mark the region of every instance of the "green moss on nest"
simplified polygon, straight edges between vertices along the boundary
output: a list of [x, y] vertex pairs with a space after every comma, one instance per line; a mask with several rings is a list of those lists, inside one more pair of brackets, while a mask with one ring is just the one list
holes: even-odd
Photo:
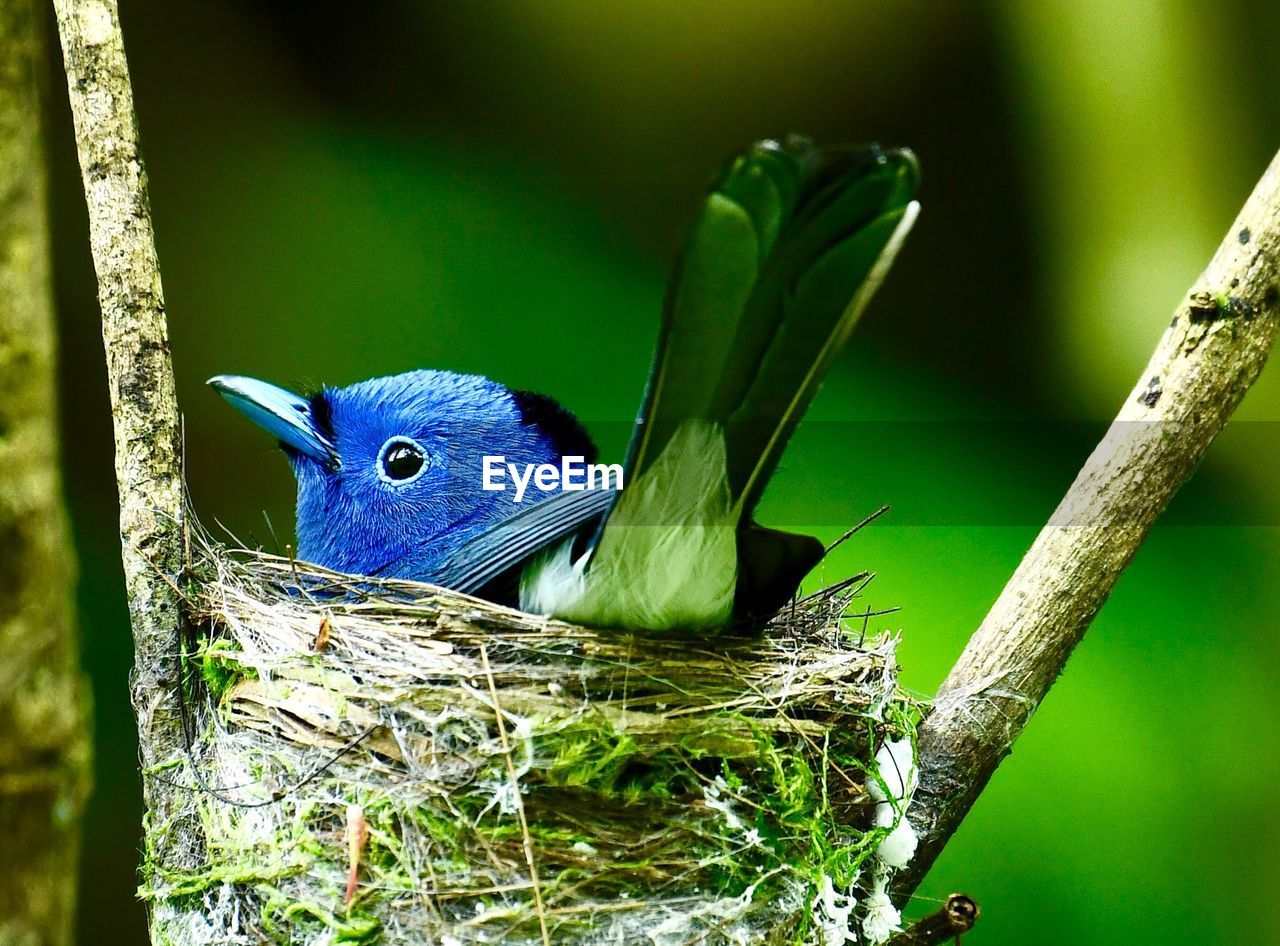
[[196, 653], [192, 658], [211, 700], [217, 704], [235, 684], [244, 678], [256, 679], [256, 671], [241, 662], [242, 653], [236, 642], [224, 637], [210, 637], [206, 635], [200, 639]]

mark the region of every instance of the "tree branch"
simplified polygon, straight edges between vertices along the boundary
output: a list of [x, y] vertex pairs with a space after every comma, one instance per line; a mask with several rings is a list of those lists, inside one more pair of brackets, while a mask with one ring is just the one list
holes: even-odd
[[[91, 248], [97, 274], [113, 418], [124, 569], [135, 647], [132, 694], [139, 721], [147, 723], [139, 738], [144, 769], [182, 745], [180, 724], [171, 700], [178, 680], [175, 641], [180, 615], [174, 588], [182, 567], [183, 494], [180, 458], [180, 432], [161, 286], [125, 54], [115, 0], [54, 0], [89, 218]], [[146, 794], [150, 817], [161, 824], [166, 810], [164, 793], [148, 780]]]
[[47, 223], [45, 160], [41, 143], [40, 91], [48, 52], [40, 5], [33, 0], [0, 2], [0, 829], [4, 882], [0, 882], [0, 942], [61, 946], [72, 942], [81, 815], [89, 784], [89, 753], [84, 684], [79, 667], [72, 601], [74, 574], [58, 469], [53, 314]]
[[1276, 155], [1209, 264], [1178, 311], [1133, 391], [942, 685], [919, 735], [920, 786], [909, 815], [922, 840], [917, 855], [894, 885], [899, 901], [914, 890], [1033, 714], [1158, 516], [1188, 479], [1264, 365], [1280, 323], [1280, 161]]
[[979, 905], [966, 894], [952, 893], [939, 910], [923, 918], [890, 941], [890, 946], [934, 946], [955, 940], [972, 929], [980, 915]]

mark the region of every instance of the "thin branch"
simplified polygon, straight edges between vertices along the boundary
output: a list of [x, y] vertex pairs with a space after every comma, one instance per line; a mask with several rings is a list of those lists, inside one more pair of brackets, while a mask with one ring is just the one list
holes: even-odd
[[[183, 488], [181, 478], [179, 425], [161, 285], [127, 66], [115, 0], [54, 0], [88, 212], [91, 248], [97, 275], [113, 419], [125, 579], [136, 650], [132, 683], [134, 706], [146, 723], [140, 737], [144, 772], [183, 744], [178, 714], [156, 695], [174, 693], [178, 678], [175, 638], [179, 625], [179, 610], [174, 588], [182, 569]], [[147, 801], [152, 823], [164, 823], [164, 791], [148, 781]]]
[[1207, 450], [1265, 364], [1280, 321], [1280, 158], [1276, 155], [1210, 263], [1176, 313], [1148, 365], [1114, 421], [940, 688], [933, 709], [920, 729], [920, 786], [909, 815], [922, 840], [916, 858], [894, 885], [899, 902], [914, 890], [1029, 720], [1155, 521], [1200, 463]]
[[972, 929], [980, 915], [979, 905], [970, 897], [960, 893], [952, 893], [939, 910], [923, 918], [891, 941], [889, 946], [934, 946], [955, 940]]

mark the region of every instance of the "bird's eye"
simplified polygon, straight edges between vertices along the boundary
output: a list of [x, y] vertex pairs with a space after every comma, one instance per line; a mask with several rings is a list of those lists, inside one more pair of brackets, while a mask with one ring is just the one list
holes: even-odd
[[384, 444], [380, 453], [378, 474], [384, 481], [399, 484], [403, 484], [417, 478], [427, 466], [424, 450], [417, 442], [405, 437], [393, 437]]

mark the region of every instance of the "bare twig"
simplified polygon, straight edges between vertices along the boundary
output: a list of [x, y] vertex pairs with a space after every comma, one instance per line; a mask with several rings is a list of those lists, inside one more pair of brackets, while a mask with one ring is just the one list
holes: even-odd
[[1113, 423], [947, 677], [920, 732], [921, 782], [910, 816], [921, 837], [919, 852], [895, 885], [899, 901], [913, 891], [1031, 717], [1158, 516], [1194, 470], [1267, 360], [1280, 318], [1280, 154], [1264, 174], [1208, 266], [1174, 316], [1152, 358]]
[[480, 652], [504, 757], [505, 764], [522, 834], [522, 849], [530, 877], [542, 943], [546, 946], [551, 946], [545, 910], [537, 868], [533, 842], [530, 834], [526, 811], [506, 729], [506, 725], [500, 704], [486, 646], [481, 644]]
[[939, 910], [923, 918], [891, 941], [889, 946], [933, 946], [955, 940], [972, 929], [980, 915], [979, 905], [970, 897], [960, 893], [952, 893]]
[[[182, 565], [183, 490], [181, 480], [179, 425], [160, 280], [125, 54], [115, 0], [54, 0], [88, 210], [91, 248], [97, 274], [114, 427], [124, 569], [135, 644], [133, 699], [140, 721], [150, 721], [139, 735], [144, 771], [183, 744], [177, 712], [163, 696], [175, 692], [178, 676], [175, 637], [180, 621], [175, 587]], [[165, 821], [165, 792], [148, 779], [147, 802], [153, 825]]]

